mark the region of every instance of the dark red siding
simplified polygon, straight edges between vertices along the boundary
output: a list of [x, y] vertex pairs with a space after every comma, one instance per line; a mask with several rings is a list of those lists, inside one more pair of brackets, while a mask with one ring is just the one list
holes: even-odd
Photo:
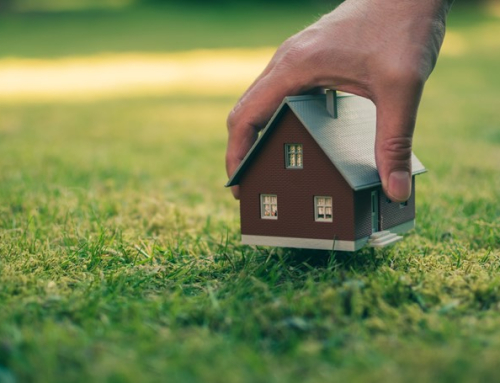
[[[247, 235], [346, 240], [355, 240], [354, 219], [354, 194], [351, 188], [293, 113], [288, 108], [279, 120], [271, 133], [240, 180], [241, 233]], [[314, 209], [314, 196], [332, 196], [333, 223], [315, 222]], [[286, 169], [284, 147], [286, 143], [303, 145], [303, 169]], [[278, 199], [278, 220], [262, 219], [260, 215], [260, 194], [276, 194]], [[370, 201], [368, 197], [368, 215]]]
[[412, 193], [407, 203], [407, 206], [401, 208], [399, 203], [390, 202], [382, 191], [380, 193], [379, 207], [380, 211], [380, 229], [385, 230], [400, 224], [413, 220], [415, 217], [415, 177], [413, 177], [412, 186]]

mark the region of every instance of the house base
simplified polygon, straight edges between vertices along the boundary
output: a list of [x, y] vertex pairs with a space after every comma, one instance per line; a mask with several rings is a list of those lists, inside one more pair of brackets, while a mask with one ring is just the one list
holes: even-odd
[[[302, 248], [309, 249], [343, 251], [357, 251], [366, 245], [371, 237], [369, 236], [353, 241], [319, 239], [305, 238], [285, 237], [267, 236], [245, 235], [243, 233], [241, 240], [242, 244], [251, 245], [271, 246], [276, 247]], [[415, 227], [415, 221], [412, 220], [385, 230], [392, 232], [393, 233], [404, 233]]]

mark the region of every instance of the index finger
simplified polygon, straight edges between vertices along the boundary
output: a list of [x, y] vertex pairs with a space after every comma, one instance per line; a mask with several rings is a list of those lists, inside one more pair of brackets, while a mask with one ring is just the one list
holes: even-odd
[[[253, 87], [244, 95], [230, 114], [227, 121], [229, 135], [226, 156], [226, 170], [229, 177], [231, 177], [258, 137], [258, 133], [268, 122], [282, 101], [285, 96], [295, 94], [291, 81], [284, 81], [283, 76], [274, 74], [272, 69], [268, 74], [264, 75], [258, 82], [254, 83]], [[232, 191], [235, 198], [239, 197], [237, 187], [232, 187]]]

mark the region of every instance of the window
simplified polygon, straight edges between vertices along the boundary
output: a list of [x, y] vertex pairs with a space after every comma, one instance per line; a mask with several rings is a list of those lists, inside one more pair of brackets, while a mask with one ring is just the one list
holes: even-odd
[[316, 196], [314, 200], [315, 206], [315, 220], [322, 222], [332, 222], [332, 197]]
[[277, 195], [262, 194], [261, 197], [261, 218], [266, 219], [277, 219], [278, 217], [277, 200]]
[[286, 168], [292, 168], [299, 169], [303, 167], [303, 149], [302, 144], [285, 144], [285, 156]]
[[399, 206], [400, 209], [405, 208], [407, 205], [408, 207], [408, 201], [407, 201], [400, 203]]

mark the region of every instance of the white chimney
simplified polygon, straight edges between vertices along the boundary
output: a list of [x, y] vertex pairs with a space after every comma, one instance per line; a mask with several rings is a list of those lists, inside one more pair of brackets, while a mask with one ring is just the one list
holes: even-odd
[[337, 93], [335, 90], [327, 89], [326, 92], [326, 106], [327, 110], [331, 117], [335, 118], [335, 120], [338, 116], [337, 111]]

